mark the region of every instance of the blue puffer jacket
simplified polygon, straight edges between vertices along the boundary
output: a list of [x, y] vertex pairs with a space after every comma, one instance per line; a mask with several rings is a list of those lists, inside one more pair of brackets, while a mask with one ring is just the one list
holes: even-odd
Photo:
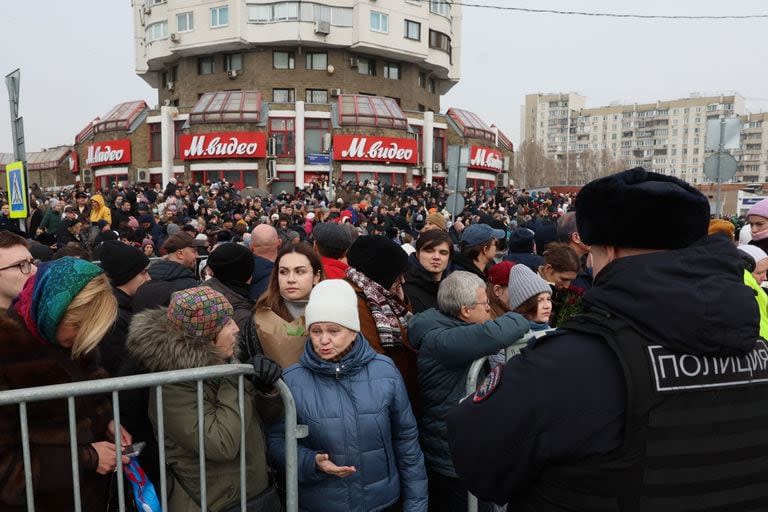
[[434, 308], [413, 316], [409, 322], [409, 339], [413, 347], [418, 350], [418, 378], [423, 410], [419, 421], [422, 445], [429, 469], [445, 476], [457, 478], [448, 446], [446, 416], [466, 394], [466, 381], [469, 368], [476, 359], [493, 354], [515, 342], [529, 330], [529, 322], [519, 314], [510, 312], [482, 324], [473, 324], [445, 315]]
[[[427, 481], [423, 455], [419, 446], [417, 426], [401, 376], [391, 359], [375, 353], [363, 336], [359, 333], [350, 351], [338, 362], [324, 361], [317, 356], [308, 340], [299, 363], [285, 370], [283, 376], [295, 399], [298, 422], [309, 426], [309, 436], [298, 441], [299, 505], [301, 510], [331, 512], [370, 512], [382, 510], [395, 503], [401, 495], [405, 512], [425, 512], [427, 508]], [[272, 466], [284, 470], [285, 458], [284, 425], [281, 421], [269, 429], [269, 455]], [[344, 479], [318, 471], [314, 456], [319, 453], [327, 453], [334, 464], [341, 466], [355, 466], [356, 472]]]

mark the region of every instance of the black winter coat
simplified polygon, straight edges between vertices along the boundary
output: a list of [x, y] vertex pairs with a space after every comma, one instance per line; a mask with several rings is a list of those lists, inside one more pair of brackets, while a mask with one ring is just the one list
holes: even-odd
[[133, 312], [137, 313], [146, 309], [162, 306], [167, 307], [170, 302], [170, 298], [173, 292], [198, 286], [199, 282], [195, 277], [193, 270], [178, 263], [166, 260], [161, 260], [149, 267], [149, 272], [151, 279], [140, 287], [133, 299]]
[[117, 376], [119, 368], [126, 357], [126, 353], [125, 344], [131, 319], [133, 315], [132, 308], [132, 298], [120, 289], [113, 287], [112, 290], [118, 304], [118, 312], [116, 320], [109, 331], [98, 345], [101, 356], [101, 364], [111, 377]]

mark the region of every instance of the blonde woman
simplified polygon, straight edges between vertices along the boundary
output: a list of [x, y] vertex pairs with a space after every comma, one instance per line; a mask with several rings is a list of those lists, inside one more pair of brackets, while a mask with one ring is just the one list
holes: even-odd
[[[8, 311], [8, 317], [0, 317], [0, 389], [7, 390], [104, 378], [109, 376], [98, 364], [98, 357], [93, 349], [106, 334], [117, 315], [117, 304], [108, 281], [100, 267], [80, 259], [66, 257], [35, 267], [31, 260], [22, 260], [9, 269], [29, 276], [19, 296]], [[62, 399], [28, 404], [31, 465], [36, 505], [41, 510], [66, 511], [74, 509], [71, 470], [68, 417], [66, 401]], [[86, 396], [77, 398], [76, 411], [80, 486], [84, 510], [106, 510], [106, 490], [117, 463], [111, 405], [106, 396]], [[26, 510], [23, 460], [18, 409], [14, 407], [0, 408], [0, 497], [0, 509], [4, 511]], [[120, 435], [120, 442], [124, 447], [133, 441], [124, 429]]]

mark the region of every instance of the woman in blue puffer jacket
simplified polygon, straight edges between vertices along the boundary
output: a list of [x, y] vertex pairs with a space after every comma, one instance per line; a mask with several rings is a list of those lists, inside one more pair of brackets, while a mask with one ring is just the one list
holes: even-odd
[[[295, 399], [298, 422], [309, 426], [309, 436], [298, 441], [299, 505], [301, 510], [331, 512], [367, 512], [397, 510], [400, 502], [405, 512], [427, 512], [427, 480], [423, 455], [418, 442], [417, 426], [401, 376], [391, 359], [375, 353], [360, 332], [356, 293], [344, 280], [325, 280], [312, 290], [305, 314], [310, 335], [299, 363], [285, 370], [283, 376]], [[269, 428], [269, 459], [274, 467], [284, 470], [285, 458], [284, 423], [278, 423]]]

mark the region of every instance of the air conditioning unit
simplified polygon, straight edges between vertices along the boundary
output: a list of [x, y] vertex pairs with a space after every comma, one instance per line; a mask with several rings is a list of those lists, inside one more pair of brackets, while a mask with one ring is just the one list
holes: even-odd
[[148, 169], [138, 169], [137, 172], [137, 180], [136, 178], [137, 183], [149, 183], [150, 181], [150, 173]]
[[435, 162], [434, 164], [433, 162], [433, 171], [436, 172], [442, 172], [443, 170], [443, 164], [439, 162]]
[[170, 40], [175, 43], [181, 42], [180, 41], [180, 36], [176, 33], [171, 33], [170, 36]]
[[267, 183], [271, 183], [272, 181], [276, 181], [277, 179], [276, 160], [270, 160], [267, 162], [266, 175], [266, 179]]
[[93, 181], [93, 173], [92, 169], [88, 168], [84, 168], [81, 175], [83, 182], [87, 184], [91, 184]]
[[349, 59], [349, 63], [350, 67], [355, 68], [358, 66], [358, 61], [357, 57], [350, 57]]
[[329, 92], [331, 97], [337, 97], [341, 95], [343, 91], [342, 90], [341, 88], [331, 88]]
[[227, 71], [227, 76], [230, 78], [235, 78], [239, 75], [239, 71], [236, 69], [231, 69]]
[[332, 142], [332, 138], [330, 133], [324, 133], [322, 139], [322, 150], [324, 153], [328, 153], [331, 149]]
[[275, 137], [270, 137], [268, 140], [268, 152], [267, 150], [268, 157], [275, 157], [277, 153], [277, 141]]
[[166, 84], [166, 89], [170, 91], [173, 91], [175, 87], [175, 82], [173, 81], [168, 81]]
[[314, 32], [315, 34], [328, 35], [330, 32], [331, 26], [329, 21], [315, 21], [315, 25]]

